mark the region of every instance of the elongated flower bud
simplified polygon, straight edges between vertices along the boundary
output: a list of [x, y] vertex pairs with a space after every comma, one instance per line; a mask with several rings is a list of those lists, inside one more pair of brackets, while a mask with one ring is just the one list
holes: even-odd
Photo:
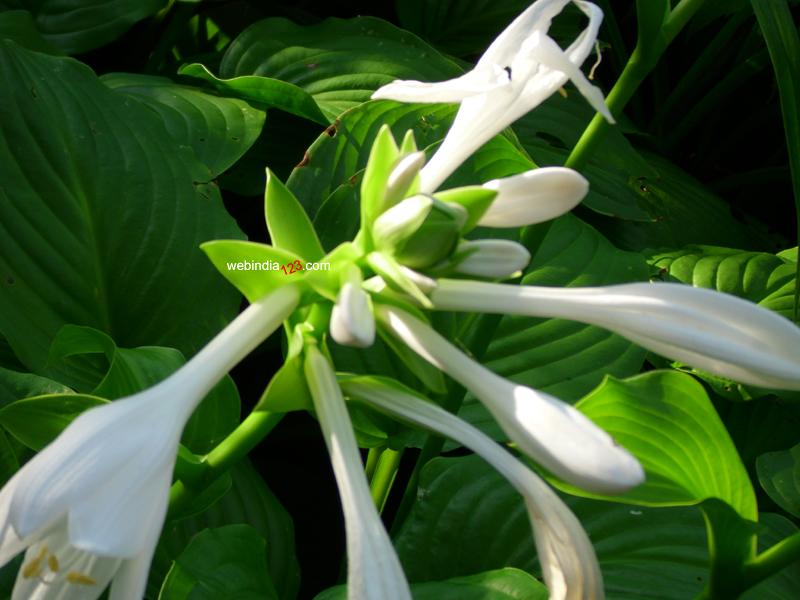
[[384, 206], [390, 207], [394, 205], [409, 194], [409, 189], [425, 162], [425, 156], [424, 152], [418, 151], [409, 154], [401, 158], [388, 177], [386, 190], [384, 200]]
[[470, 359], [427, 325], [402, 310], [389, 305], [376, 307], [376, 315], [389, 331], [421, 356], [462, 384], [483, 403], [509, 437], [517, 444], [520, 450], [566, 481], [587, 490], [605, 494], [621, 493], [642, 482], [645, 474], [637, 460], [579, 411], [549, 395], [506, 380]]
[[380, 215], [373, 225], [373, 237], [379, 247], [393, 250], [417, 231], [421, 226], [431, 211], [434, 201], [432, 197], [423, 195], [417, 195], [401, 201]]
[[465, 255], [454, 268], [457, 273], [489, 278], [507, 278], [519, 273], [528, 265], [531, 257], [529, 251], [519, 243], [508, 240], [496, 239], [487, 240], [465, 241], [458, 245], [455, 261], [459, 255]]
[[330, 327], [331, 336], [338, 344], [364, 348], [372, 345], [375, 337], [375, 326], [369, 294], [363, 290], [357, 282], [347, 282], [341, 288], [331, 314]]
[[432, 298], [437, 309], [475, 311], [543, 317], [565, 318], [603, 327], [621, 335], [648, 349], [718, 375], [754, 385], [779, 389], [800, 389], [800, 329], [779, 315], [745, 300], [726, 294], [681, 284], [661, 283], [637, 283], [594, 288], [555, 288], [494, 284], [440, 279]]
[[491, 227], [519, 227], [548, 221], [569, 211], [582, 201], [588, 192], [589, 186], [588, 181], [576, 171], [561, 167], [547, 167], [529, 171], [508, 178], [492, 180], [482, 186], [499, 193], [479, 222], [479, 225]]

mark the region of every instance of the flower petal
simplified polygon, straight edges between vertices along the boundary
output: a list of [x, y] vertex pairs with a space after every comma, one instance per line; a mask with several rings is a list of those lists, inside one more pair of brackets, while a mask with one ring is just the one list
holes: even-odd
[[644, 472], [638, 461], [578, 410], [545, 393], [505, 380], [463, 354], [432, 329], [404, 311], [391, 306], [379, 306], [375, 314], [393, 333], [418, 354], [462, 384], [482, 402], [504, 430], [523, 452], [566, 481], [587, 490], [605, 494], [622, 493], [644, 481]]
[[531, 256], [527, 249], [519, 243], [502, 239], [489, 239], [485, 240], [464, 241], [457, 247], [457, 254], [469, 253], [457, 263], [455, 269], [457, 273], [490, 278], [507, 278], [519, 273], [529, 264]]
[[796, 352], [800, 345], [800, 328], [779, 315], [745, 300], [726, 294], [681, 284], [665, 283], [636, 283], [594, 288], [555, 288], [493, 284], [440, 279], [432, 299], [437, 309], [475, 311], [570, 319], [603, 327], [621, 335], [648, 349], [718, 375], [754, 385], [778, 389], [800, 389], [800, 361]]
[[369, 347], [373, 344], [375, 336], [375, 327], [369, 295], [357, 284], [347, 282], [341, 288], [331, 314], [330, 325], [331, 337], [339, 344], [363, 348]]
[[334, 373], [328, 361], [316, 347], [306, 346], [305, 371], [317, 415], [329, 452], [341, 499], [345, 522], [348, 564], [348, 600], [411, 600], [411, 594], [398, 559], [374, 505], [364, 476], [363, 467], [347, 410]]
[[419, 425], [457, 441], [480, 455], [508, 480], [524, 497], [533, 528], [539, 558], [552, 600], [601, 599], [604, 594], [601, 574], [593, 548], [578, 520], [551, 489], [537, 476], [481, 432], [438, 406], [387, 385], [378, 387], [373, 384], [361, 383], [356, 378], [342, 382], [342, 387], [347, 395], [363, 401], [384, 412]]
[[493, 227], [518, 227], [548, 221], [569, 211], [582, 201], [589, 189], [588, 181], [576, 171], [562, 167], [546, 167], [528, 171], [511, 177], [489, 181], [482, 187], [499, 192], [490, 207], [480, 220], [479, 225]]

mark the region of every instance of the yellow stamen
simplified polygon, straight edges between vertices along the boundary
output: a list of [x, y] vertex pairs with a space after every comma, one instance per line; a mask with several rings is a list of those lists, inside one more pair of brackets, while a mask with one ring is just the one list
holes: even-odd
[[67, 581], [74, 584], [85, 585], [96, 585], [96, 580], [87, 575], [77, 572], [71, 571], [66, 574]]
[[22, 572], [22, 576], [27, 579], [36, 578], [40, 576], [42, 570], [40, 558], [35, 558], [29, 562], [23, 567]]
[[594, 80], [595, 72], [597, 68], [602, 62], [602, 54], [600, 49], [600, 45], [598, 41], [595, 41], [595, 45], [596, 59], [595, 63], [591, 67], [588, 77], [589, 80]]
[[51, 571], [56, 572], [58, 572], [60, 567], [57, 557], [54, 555], [50, 555], [48, 558], [48, 565]]
[[568, 96], [566, 89], [564, 87], [560, 87], [558, 90], [558, 92], [563, 98], [567, 98]]

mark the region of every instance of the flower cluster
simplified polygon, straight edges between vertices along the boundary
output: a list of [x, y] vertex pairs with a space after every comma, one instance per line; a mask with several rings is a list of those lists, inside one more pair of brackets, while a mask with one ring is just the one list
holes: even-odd
[[594, 551], [579, 522], [553, 491], [528, 467], [485, 435], [391, 378], [338, 374], [327, 347], [328, 336], [341, 345], [370, 348], [379, 334], [419, 362], [449, 375], [481, 401], [519, 451], [558, 478], [589, 491], [604, 494], [622, 493], [643, 482], [644, 472], [635, 458], [579, 411], [550, 395], [501, 378], [462, 352], [429, 325], [428, 311], [489, 312], [572, 319], [607, 328], [654, 352], [739, 381], [772, 388], [800, 389], [800, 330], [781, 317], [735, 297], [681, 285], [661, 283], [563, 289], [495, 283], [523, 272], [531, 258], [527, 248], [513, 241], [465, 239], [475, 227], [518, 227], [552, 219], [572, 209], [587, 194], [588, 184], [580, 174], [566, 168], [543, 168], [479, 185], [440, 191], [441, 183], [482, 144], [570, 80], [592, 105], [611, 121], [600, 92], [582, 74], [580, 66], [593, 47], [602, 15], [596, 5], [573, 0], [590, 24], [566, 50], [547, 37], [550, 22], [570, 0], [538, 0], [496, 39], [469, 74], [441, 83], [398, 81], [378, 90], [373, 97], [412, 102], [460, 102], [460, 109], [446, 139], [428, 162], [409, 132], [399, 145], [387, 126], [376, 137], [360, 188], [361, 227], [356, 238], [321, 256], [316, 238], [299, 244], [297, 235], [280, 235], [274, 227], [295, 228], [313, 238], [313, 230], [290, 192], [272, 180], [266, 203], [282, 201], [295, 221], [269, 225], [275, 247], [260, 247], [260, 255], [280, 260], [324, 260], [333, 266], [328, 272], [306, 272], [292, 280], [262, 273], [226, 273], [253, 305], [177, 373], [152, 389], [84, 413], [8, 483], [0, 494], [1, 562], [28, 548], [13, 598], [96, 598], [111, 580], [111, 600], [140, 599], [156, 540], [164, 520], [169, 485], [181, 430], [196, 404], [218, 379], [283, 321], [289, 326], [289, 358], [299, 361], [329, 451], [345, 518], [348, 559], [348, 597], [354, 600], [410, 599], [412, 595], [368, 488], [346, 401], [357, 401], [399, 419], [452, 438], [485, 458], [524, 496], [544, 574], [552, 599], [603, 598], [603, 584]]

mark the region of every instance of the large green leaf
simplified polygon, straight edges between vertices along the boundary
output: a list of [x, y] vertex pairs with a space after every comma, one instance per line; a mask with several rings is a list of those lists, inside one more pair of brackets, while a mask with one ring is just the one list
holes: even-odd
[[[800, 589], [800, 564], [796, 561], [744, 593], [740, 598], [744, 600], [795, 600]], [[761, 513], [759, 521], [760, 527], [758, 545], [759, 552], [763, 552], [777, 543], [790, 536], [797, 533], [798, 527], [791, 521], [780, 515], [772, 513]]]
[[[430, 149], [444, 138], [456, 113], [457, 105], [435, 105], [405, 104], [389, 101], [370, 101], [349, 110], [340, 116], [335, 127], [335, 136], [324, 132], [307, 151], [305, 164], [296, 168], [286, 184], [313, 218], [328, 249], [343, 241], [350, 232], [354, 218], [346, 222], [331, 217], [343, 210], [348, 215], [358, 215], [358, 185], [361, 172], [365, 168], [373, 142], [382, 126], [389, 125], [395, 138], [402, 139], [409, 128], [414, 131], [418, 147]], [[514, 174], [533, 168], [533, 163], [515, 144], [511, 137], [497, 136], [478, 150], [472, 158], [446, 182], [444, 187], [480, 183], [496, 178]], [[317, 217], [317, 212], [324, 203], [335, 203]]]
[[193, 536], [207, 528], [216, 528], [233, 524], [247, 524], [253, 527], [267, 543], [266, 560], [269, 576], [281, 600], [295, 600], [300, 580], [298, 563], [295, 554], [294, 529], [291, 517], [268, 488], [259, 474], [246, 461], [238, 464], [230, 471], [232, 478], [232, 488], [217, 502], [200, 515], [174, 522], [167, 522], [156, 552], [148, 585], [148, 596], [154, 597], [173, 560], [181, 553]]
[[43, 37], [37, 29], [35, 22], [31, 13], [25, 10], [11, 10], [0, 13], [0, 39], [10, 39], [22, 46], [29, 49], [49, 54], [61, 54], [58, 50]]
[[[61, 371], [70, 375], [79, 369], [85, 383], [75, 389], [107, 399], [116, 399], [128, 396], [150, 387], [164, 379], [184, 364], [185, 359], [179, 351], [171, 348], [157, 347], [118, 348], [112, 339], [102, 332], [90, 328], [67, 325], [58, 333], [51, 349], [50, 359], [62, 361]], [[201, 402], [184, 428], [182, 442], [193, 452], [200, 454], [206, 453], [229, 434], [239, 424], [240, 410], [240, 399], [235, 385], [230, 377], [226, 375]]]
[[793, 314], [796, 262], [787, 255], [777, 255], [711, 246], [688, 246], [677, 250], [659, 250], [646, 252], [648, 263], [660, 270], [662, 279], [666, 275], [693, 286], [713, 289], [741, 297], [770, 309], [791, 319]]
[[396, 6], [400, 22], [403, 27], [419, 35], [439, 48], [449, 53], [462, 56], [478, 54], [488, 46], [496, 35], [500, 33], [514, 18], [530, 5], [529, 0], [507, 0], [503, 2], [488, 0], [396, 0]]
[[[497, 373], [518, 382], [547, 392], [567, 401], [574, 401], [599, 384], [606, 374], [622, 377], [637, 373], [642, 367], [645, 351], [621, 337], [595, 326], [559, 319], [537, 319], [515, 316], [504, 316], [497, 327], [483, 358], [484, 364]], [[522, 280], [522, 284], [549, 286], [593, 286], [646, 279], [647, 267], [638, 255], [617, 249], [595, 230], [570, 214], [555, 221], [541, 240], [532, 228], [522, 240], [535, 254]], [[497, 426], [480, 403], [473, 396], [468, 396], [459, 415], [500, 439], [505, 439]]]
[[[455, 458], [437, 458], [426, 465], [422, 472], [416, 503], [396, 539], [396, 547], [410, 581], [433, 581], [483, 572], [487, 570], [510, 566], [537, 573], [539, 569], [527, 514], [522, 499], [506, 481], [477, 456]], [[567, 502], [585, 527], [595, 547], [605, 582], [606, 596], [610, 600], [685, 600], [693, 597], [702, 589], [706, 575], [705, 524], [695, 508], [649, 508], [567, 497]]]
[[197, 246], [204, 240], [220, 237], [242, 237], [238, 228], [225, 212], [215, 185], [206, 185], [210, 173], [187, 149], [176, 146], [153, 111], [104, 87], [88, 68], [71, 59], [55, 58], [23, 50], [9, 42], [0, 45], [0, 159], [4, 172], [0, 201], [0, 330], [28, 370], [44, 374], [50, 341], [65, 323], [91, 326], [109, 334], [120, 346], [165, 345], [192, 353], [236, 313], [239, 297], [213, 270]]
[[[465, 577], [454, 578], [446, 581], [421, 583], [411, 585], [413, 600], [545, 600], [549, 597], [546, 587], [532, 576], [518, 569], [506, 568]], [[336, 586], [316, 596], [314, 600], [346, 600], [347, 586]]]
[[47, 41], [69, 54], [81, 53], [101, 46], [112, 41], [127, 30], [135, 23], [157, 12], [167, 4], [167, 0], [3, 0], [0, 7], [24, 9], [33, 13], [37, 27]]
[[165, 580], [158, 596], [159, 600], [217, 600], [221, 598], [236, 598], [242, 600], [277, 600], [278, 596], [267, 573], [265, 541], [253, 527], [241, 524], [205, 530], [196, 535], [176, 559]]
[[461, 73], [461, 69], [414, 35], [375, 17], [357, 17], [347, 20], [331, 18], [310, 26], [302, 26], [281, 18], [267, 19], [253, 24], [231, 43], [221, 62], [221, 77], [254, 76], [272, 78], [295, 84], [310, 94], [330, 122], [344, 111], [368, 99], [373, 91], [395, 79], [413, 79], [432, 81], [448, 79]]
[[757, 520], [755, 495], [747, 473], [727, 432], [702, 386], [689, 375], [672, 371], [653, 371], [623, 381], [609, 377], [575, 406], [638, 458], [646, 473], [645, 483], [614, 499], [624, 502], [669, 506], [698, 503], [709, 498], [719, 499], [732, 506], [741, 517], [753, 521]]
[[796, 517], [800, 517], [800, 443], [789, 450], [762, 454], [758, 459], [756, 464], [760, 483], [772, 500], [782, 508]]
[[[678, 247], [686, 243], [705, 243], [744, 247], [766, 247], [769, 241], [734, 218], [728, 206], [690, 175], [665, 159], [654, 154], [637, 150], [625, 137], [624, 125], [618, 125], [607, 133], [582, 172], [590, 182], [590, 191], [582, 204], [599, 213], [592, 216], [592, 223], [617, 245], [625, 249], [638, 250], [648, 247]], [[538, 165], [562, 165], [595, 113], [579, 94], [572, 94], [566, 99], [555, 95], [513, 125], [521, 142]]]
[[161, 117], [168, 132], [178, 144], [190, 146], [194, 151], [197, 158], [209, 168], [211, 177], [216, 177], [235, 163], [252, 145], [259, 136], [265, 121], [265, 113], [238, 99], [221, 97], [193, 87], [177, 84], [166, 78], [124, 73], [114, 73], [102, 76], [101, 81], [110, 88], [128, 95], [154, 111]]
[[59, 393], [69, 393], [71, 390], [62, 384], [53, 380], [32, 374], [18, 372], [0, 367], [0, 407], [16, 400], [34, 396]]

